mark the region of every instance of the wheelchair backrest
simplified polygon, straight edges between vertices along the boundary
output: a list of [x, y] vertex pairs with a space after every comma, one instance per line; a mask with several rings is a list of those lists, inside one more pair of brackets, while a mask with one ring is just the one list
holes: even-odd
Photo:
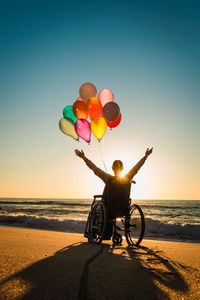
[[131, 182], [126, 182], [122, 180], [120, 181], [115, 180], [111, 180], [106, 186], [104, 196], [106, 207], [107, 205], [109, 215], [113, 217], [113, 218], [120, 217], [126, 214], [127, 211], [129, 207], [130, 202], [130, 198]]

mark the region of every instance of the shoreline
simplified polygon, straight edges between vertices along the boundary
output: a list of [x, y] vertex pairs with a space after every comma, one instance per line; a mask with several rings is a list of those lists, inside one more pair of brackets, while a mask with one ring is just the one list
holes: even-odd
[[[47, 229], [35, 227], [31, 227], [20, 225], [10, 225], [1, 223], [0, 226], [0, 227], [17, 228], [35, 230], [53, 232], [64, 233], [75, 234], [79, 234], [83, 236], [84, 235], [83, 231], [82, 233], [80, 232], [66, 231], [62, 231], [50, 229], [47, 228]], [[194, 240], [185, 240], [169, 238], [168, 239], [160, 237], [157, 238], [153, 237], [145, 237], [145, 234], [143, 240], [148, 241], [158, 241], [179, 243], [194, 244], [200, 245], [200, 241]]]
[[151, 240], [143, 240], [140, 247], [128, 248], [124, 240], [122, 246], [113, 247], [111, 241], [103, 241], [102, 245], [91, 244], [80, 234], [67, 233], [29, 228], [22, 228], [7, 226], [0, 226], [0, 299], [124, 299], [200, 299], [200, 244]]

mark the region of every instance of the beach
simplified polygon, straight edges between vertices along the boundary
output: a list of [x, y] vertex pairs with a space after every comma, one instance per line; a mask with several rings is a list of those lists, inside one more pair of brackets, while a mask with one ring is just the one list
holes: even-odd
[[128, 248], [124, 240], [122, 246], [113, 247], [112, 241], [105, 241], [101, 245], [89, 244], [82, 234], [65, 233], [61, 232], [1, 226], [0, 231], [0, 299], [200, 299], [200, 244], [151, 240], [143, 240], [139, 248]]

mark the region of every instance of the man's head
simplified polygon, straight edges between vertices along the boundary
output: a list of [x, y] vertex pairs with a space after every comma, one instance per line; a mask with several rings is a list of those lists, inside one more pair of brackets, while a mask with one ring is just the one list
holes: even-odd
[[119, 174], [123, 169], [123, 163], [119, 160], [115, 160], [113, 163], [112, 168], [113, 171], [115, 175], [116, 176], [120, 175]]

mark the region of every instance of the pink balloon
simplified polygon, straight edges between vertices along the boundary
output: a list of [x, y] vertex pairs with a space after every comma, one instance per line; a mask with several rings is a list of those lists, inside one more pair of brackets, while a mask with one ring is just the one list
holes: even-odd
[[99, 94], [98, 97], [98, 98], [100, 101], [103, 107], [106, 103], [110, 102], [113, 102], [114, 100], [114, 96], [112, 91], [106, 88], [104, 89], [102, 89]]
[[90, 124], [87, 120], [83, 119], [78, 119], [75, 124], [75, 130], [78, 135], [78, 136], [84, 140], [89, 143], [91, 139], [91, 131]]
[[99, 115], [99, 117], [104, 117], [103, 113], [103, 109], [102, 109]]
[[86, 101], [82, 100], [79, 96], [76, 100], [76, 101], [80, 101], [84, 102]]

